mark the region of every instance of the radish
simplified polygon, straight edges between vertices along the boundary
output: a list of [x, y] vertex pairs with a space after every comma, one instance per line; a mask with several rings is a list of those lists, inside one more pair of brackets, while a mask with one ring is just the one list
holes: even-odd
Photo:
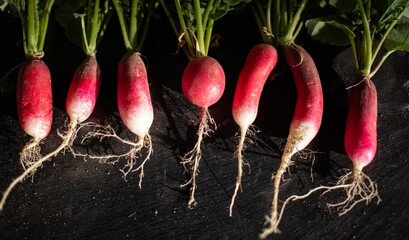
[[18, 178], [14, 180], [3, 194], [0, 204], [0, 212], [3, 208], [7, 197], [14, 186], [28, 175], [34, 173], [38, 166], [41, 166], [42, 161], [39, 144], [41, 140], [45, 138], [50, 131], [52, 123], [52, 100], [51, 77], [50, 72], [47, 66], [41, 59], [44, 55], [43, 50], [50, 12], [53, 5], [54, 1], [47, 1], [44, 5], [34, 1], [23, 2], [9, 1], [5, 6], [10, 7], [12, 11], [17, 12], [22, 21], [23, 39], [24, 50], [27, 60], [21, 65], [18, 76], [17, 85], [17, 111], [20, 124], [24, 131], [33, 138], [30, 142], [25, 145], [20, 154], [20, 162], [25, 171]]
[[215, 59], [208, 56], [209, 49], [211, 44], [214, 21], [222, 16], [229, 10], [239, 8], [247, 2], [244, 0], [240, 0], [232, 2], [228, 1], [201, 1], [197, 0], [184, 2], [176, 1], [172, 4], [164, 0], [159, 0], [160, 3], [169, 20], [172, 27], [179, 40], [179, 48], [182, 48], [187, 57], [190, 61], [183, 73], [182, 80], [182, 91], [188, 100], [201, 108], [201, 115], [198, 133], [198, 139], [193, 149], [185, 154], [181, 159], [181, 162], [187, 172], [188, 170], [186, 165], [193, 165], [191, 169], [191, 178], [184, 184], [180, 187], [184, 187], [191, 185], [190, 197], [188, 203], [188, 207], [191, 208], [197, 204], [195, 197], [195, 192], [197, 187], [196, 180], [200, 160], [202, 155], [201, 146], [203, 137], [210, 134], [213, 130], [210, 128], [209, 124], [216, 128], [216, 123], [209, 113], [208, 108], [219, 100], [224, 92], [225, 84], [225, 74], [220, 64]]
[[313, 60], [307, 52], [300, 46], [293, 43], [285, 48], [285, 54], [287, 63], [291, 67], [297, 91], [297, 100], [296, 105], [283, 155], [282, 156], [280, 167], [274, 177], [274, 194], [271, 215], [268, 220], [271, 227], [263, 231], [262, 238], [273, 232], [279, 232], [277, 227], [279, 222], [278, 213], [278, 196], [281, 178], [288, 168], [292, 163], [291, 159], [294, 154], [304, 149], [313, 139], [316, 135], [320, 127], [323, 113], [323, 95], [319, 75]]
[[242, 171], [242, 164], [248, 164], [244, 162], [242, 154], [243, 152], [245, 137], [251, 124], [253, 123], [257, 116], [259, 100], [265, 83], [269, 75], [275, 66], [277, 61], [277, 51], [271, 44], [258, 44], [252, 48], [248, 56], [239, 76], [234, 97], [232, 109], [233, 118], [240, 128], [240, 140], [236, 152], [238, 160], [238, 171], [235, 189], [230, 206], [230, 215], [231, 217], [234, 204], [235, 198], [241, 185]]
[[29, 59], [21, 66], [18, 76], [17, 87], [17, 110], [20, 124], [25, 132], [34, 138], [23, 148], [20, 154], [20, 161], [23, 167], [29, 166], [36, 162], [41, 157], [39, 144], [41, 140], [47, 136], [50, 131], [52, 123], [52, 100], [51, 77], [50, 72], [46, 64], [40, 59], [35, 58]]
[[[125, 45], [128, 51], [121, 59], [118, 66], [117, 85], [117, 98], [119, 114], [126, 127], [137, 136], [136, 142], [126, 140], [118, 136], [112, 127], [93, 124], [87, 125], [95, 128], [95, 130], [88, 133], [83, 140], [94, 137], [99, 137], [101, 140], [108, 137], [116, 139], [122, 143], [132, 147], [126, 152], [121, 154], [93, 155], [76, 153], [77, 156], [82, 156], [93, 159], [98, 159], [102, 162], [108, 162], [115, 164], [121, 158], [126, 158], [127, 162], [121, 170], [124, 178], [131, 172], [140, 171], [139, 187], [142, 188], [142, 181], [144, 174], [144, 165], [149, 159], [153, 151], [151, 139], [149, 131], [153, 121], [153, 109], [149, 90], [149, 86], [146, 68], [139, 51], [144, 42], [149, 24], [155, 5], [153, 0], [145, 2], [139, 1], [132, 1], [129, 6], [125, 2], [114, 0], [113, 3], [117, 13], [122, 32]], [[143, 147], [147, 147], [147, 155], [138, 167], [134, 168], [137, 163], [136, 160]], [[127, 11], [128, 6], [131, 11]], [[125, 21], [129, 19], [129, 23]]]
[[323, 96], [320, 78], [317, 69], [313, 60], [306, 50], [294, 42], [300, 31], [303, 25], [302, 17], [307, 5], [307, 1], [303, 0], [295, 4], [289, 4], [284, 0], [276, 0], [273, 7], [272, 1], [268, 0], [266, 4], [262, 5], [261, 1], [257, 0], [252, 6], [252, 10], [255, 17], [264, 41], [271, 44], [279, 44], [284, 50], [285, 58], [292, 71], [297, 93], [297, 99], [293, 117], [290, 126], [289, 132], [279, 168], [273, 177], [274, 181], [274, 191], [270, 216], [266, 216], [266, 225], [268, 225], [262, 232], [259, 237], [263, 239], [272, 233], [279, 233], [278, 225], [281, 219], [285, 205], [283, 205], [281, 213], [278, 212], [278, 198], [281, 179], [288, 168], [292, 163], [291, 159], [296, 153], [305, 149], [318, 133], [321, 124], [323, 112]]
[[194, 196], [196, 188], [196, 178], [202, 153], [201, 148], [201, 143], [204, 135], [208, 135], [210, 131], [208, 123], [215, 125], [214, 121], [211, 117], [207, 108], [217, 102], [221, 97], [225, 88], [225, 74], [220, 64], [213, 58], [206, 56], [201, 56], [194, 59], [188, 64], [183, 73], [182, 80], [182, 90], [187, 99], [194, 104], [200, 107], [202, 111], [201, 118], [199, 126], [197, 143], [191, 151], [185, 154], [182, 159], [182, 163], [184, 166], [187, 164], [193, 165], [193, 171], [191, 179], [184, 185], [192, 184], [190, 199], [188, 203], [189, 207], [196, 204], [195, 198]]

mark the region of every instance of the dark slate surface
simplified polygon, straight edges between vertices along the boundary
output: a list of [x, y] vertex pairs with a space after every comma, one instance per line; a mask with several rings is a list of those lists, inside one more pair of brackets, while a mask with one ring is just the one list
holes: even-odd
[[[261, 132], [253, 139], [255, 143], [246, 147], [245, 158], [251, 165], [251, 171], [245, 170], [242, 193], [238, 195], [232, 218], [228, 217], [228, 208], [233, 191], [236, 173], [235, 147], [238, 139], [235, 135], [238, 129], [231, 116], [231, 106], [236, 80], [250, 48], [261, 41], [252, 16], [233, 14], [217, 22], [213, 32], [221, 35], [221, 47], [210, 50], [210, 55], [219, 60], [226, 73], [226, 90], [221, 100], [209, 109], [218, 124], [218, 130], [205, 140], [196, 197], [199, 206], [191, 210], [186, 207], [190, 191], [178, 187], [189, 178], [179, 163], [178, 156], [193, 148], [200, 109], [186, 101], [180, 89], [181, 73], [188, 62], [183, 55], [171, 55], [176, 49], [176, 40], [166, 19], [160, 13], [155, 15], [147, 41], [142, 53], [146, 56], [155, 117], [151, 130], [154, 152], [146, 166], [142, 189], [138, 189], [139, 174], [130, 174], [125, 182], [117, 165], [101, 164], [94, 160], [85, 161], [81, 158], [75, 158], [68, 152], [56, 156], [37, 171], [33, 180], [27, 179], [13, 190], [0, 217], [0, 232], [3, 239], [74, 239], [256, 239], [263, 227], [264, 217], [269, 212], [273, 193], [271, 176], [278, 167], [295, 104], [296, 94], [289, 69], [272, 82], [267, 82], [262, 96], [259, 114], [255, 124]], [[409, 196], [409, 123], [409, 54], [397, 53], [391, 57], [373, 79], [377, 87], [379, 100], [378, 149], [375, 161], [363, 170], [378, 184], [382, 201], [378, 206], [373, 202], [356, 206], [349, 214], [339, 217], [336, 209], [328, 209], [324, 203], [342, 200], [343, 195], [338, 193], [322, 196], [316, 194], [307, 199], [292, 203], [288, 207], [280, 225], [283, 234], [270, 236], [272, 239], [404, 239], [409, 233], [408, 208]], [[293, 194], [301, 194], [316, 186], [334, 183], [351, 164], [343, 149], [343, 140], [348, 94], [345, 88], [353, 83], [353, 64], [349, 49], [332, 47], [311, 41], [307, 36], [301, 35], [297, 41], [309, 51], [315, 60], [321, 76], [325, 100], [324, 118], [319, 134], [308, 147], [310, 151], [295, 158], [296, 163], [285, 176], [280, 193], [281, 201]], [[73, 73], [84, 57], [80, 48], [72, 45], [64, 36], [64, 30], [52, 20], [47, 39], [44, 60], [51, 70], [53, 81], [54, 120], [51, 132], [42, 145], [43, 154], [52, 151], [61, 142], [55, 131], [62, 128], [67, 116], [65, 112], [65, 98]], [[130, 139], [134, 138], [122, 123], [117, 112], [116, 101], [116, 64], [125, 52], [117, 20], [113, 20], [99, 48], [98, 57], [103, 73], [103, 83], [95, 111], [89, 120], [114, 126], [121, 136]], [[28, 138], [18, 124], [15, 97], [1, 95], [0, 160], [0, 188], [2, 192], [22, 170], [17, 157]], [[1, 13], [0, 18], [1, 75], [23, 60], [19, 20]], [[75, 147], [80, 151], [94, 149], [125, 151], [124, 147], [113, 140], [98, 146], [92, 144], [81, 146], [77, 140]], [[16, 79], [16, 74], [11, 75], [12, 80]]]

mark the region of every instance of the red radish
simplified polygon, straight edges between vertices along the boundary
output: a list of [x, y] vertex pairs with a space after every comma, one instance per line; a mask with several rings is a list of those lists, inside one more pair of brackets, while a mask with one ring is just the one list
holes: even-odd
[[233, 102], [232, 111], [233, 117], [235, 121], [240, 127], [241, 136], [240, 137], [240, 141], [236, 152], [238, 159], [238, 174], [235, 189], [230, 206], [230, 216], [232, 215], [232, 211], [236, 195], [241, 184], [242, 172], [242, 165], [245, 164], [242, 155], [244, 145], [245, 137], [251, 124], [253, 123], [257, 115], [260, 97], [265, 83], [269, 75], [275, 66], [277, 61], [277, 51], [271, 44], [258, 44], [252, 48], [240, 73], [237, 84]]
[[202, 154], [201, 149], [201, 144], [203, 135], [208, 135], [209, 129], [208, 123], [215, 124], [214, 120], [210, 116], [207, 108], [217, 102], [221, 97], [225, 88], [225, 74], [220, 64], [214, 59], [208, 56], [201, 56], [193, 59], [187, 66], [184, 71], [182, 78], [182, 90], [187, 99], [202, 109], [201, 119], [198, 134], [198, 139], [194, 149], [187, 153], [185, 155], [182, 160], [182, 165], [193, 164], [193, 171], [191, 179], [185, 184], [182, 186], [192, 184], [190, 199], [188, 203], [189, 207], [196, 204], [194, 196], [196, 187], [196, 177], [200, 159]]
[[332, 207], [343, 206], [340, 216], [345, 214], [357, 204], [363, 201], [369, 202], [374, 197], [378, 198], [378, 204], [380, 201], [376, 184], [365, 174], [363, 173], [362, 169], [374, 160], [377, 147], [377, 92], [374, 84], [367, 75], [357, 76], [357, 85], [353, 86], [350, 92], [344, 141], [345, 150], [353, 164], [353, 171], [345, 175], [339, 180], [338, 185], [345, 185], [352, 177], [352, 183], [348, 186], [344, 187], [347, 193], [347, 198], [342, 202], [335, 204], [327, 204]]
[[345, 150], [354, 165], [354, 175], [360, 174], [363, 168], [369, 164], [374, 158], [377, 147], [377, 95], [376, 88], [372, 81], [368, 77], [364, 77], [363, 81], [360, 79], [356, 80], [362, 83], [352, 88], [350, 93], [349, 100], [346, 127], [344, 139]]
[[66, 110], [71, 120], [80, 123], [86, 120], [91, 114], [94, 108], [99, 91], [101, 83], [101, 71], [95, 56], [87, 56], [86, 58], [77, 69], [72, 80], [69, 90], [66, 102]]
[[138, 136], [138, 141], [142, 147], [145, 137], [149, 136], [148, 132], [153, 120], [153, 111], [149, 89], [145, 64], [141, 58], [139, 53], [135, 52], [124, 54], [119, 64], [118, 69], [117, 99], [118, 103], [118, 108], [121, 118], [126, 126], [134, 133]]
[[323, 95], [319, 75], [316, 67], [310, 55], [300, 46], [293, 43], [285, 47], [285, 54], [287, 63], [291, 67], [297, 91], [297, 101], [289, 132], [280, 167], [274, 177], [274, 192], [271, 216], [268, 218], [269, 228], [265, 229], [260, 237], [264, 238], [273, 232], [275, 233], [279, 232], [278, 227], [279, 220], [278, 211], [278, 196], [281, 178], [291, 163], [291, 157], [296, 153], [304, 149], [316, 135], [320, 127], [323, 111]]
[[40, 59], [27, 59], [22, 65], [18, 74], [17, 91], [17, 110], [20, 124], [25, 132], [33, 138], [23, 149], [20, 155], [20, 160], [24, 168], [30, 165], [40, 157], [40, 149], [39, 144], [40, 140], [46, 137], [51, 129], [52, 121], [52, 95], [50, 71], [44, 62]]

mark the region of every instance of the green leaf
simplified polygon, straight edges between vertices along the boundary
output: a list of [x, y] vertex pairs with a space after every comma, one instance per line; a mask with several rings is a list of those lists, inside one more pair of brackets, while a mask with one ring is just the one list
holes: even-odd
[[392, 21], [396, 20], [397, 16], [403, 11], [405, 7], [409, 6], [409, 0], [373, 0], [372, 4], [374, 11], [373, 21], [376, 25], [377, 27], [376, 28], [378, 32], [386, 28]]
[[64, 0], [60, 0], [56, 2], [57, 7], [55, 13], [55, 17], [61, 26], [65, 29], [65, 33], [69, 40], [76, 45], [80, 47], [82, 46], [82, 37], [81, 22], [79, 18], [75, 18], [74, 15], [78, 10], [87, 6], [87, 0], [72, 0], [68, 1]]
[[396, 24], [394, 28], [391, 31], [385, 40], [384, 45], [384, 46], [388, 51], [399, 50], [409, 51], [409, 22], [401, 22], [397, 24]]
[[8, 3], [7, 1], [1, 0], [0, 1], [0, 10], [3, 11], [5, 11], [3, 10], [7, 7]]
[[341, 46], [345, 46], [351, 43], [350, 42], [349, 38], [354, 38], [355, 34], [345, 25], [334, 21], [323, 20], [325, 19], [314, 18], [316, 19], [311, 19], [306, 21], [306, 25], [308, 32], [314, 40], [316, 40], [332, 45]]
[[247, 3], [251, 1], [252, 0], [223, 0], [222, 2], [230, 6], [235, 6], [242, 3]]

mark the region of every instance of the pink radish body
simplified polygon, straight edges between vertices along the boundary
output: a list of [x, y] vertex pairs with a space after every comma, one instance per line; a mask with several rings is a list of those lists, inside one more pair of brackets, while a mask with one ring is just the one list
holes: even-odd
[[20, 124], [25, 132], [38, 141], [46, 137], [51, 129], [52, 121], [52, 98], [51, 77], [49, 69], [43, 61], [39, 59], [28, 59], [21, 67], [18, 75], [17, 90], [17, 108]]
[[72, 80], [68, 94], [66, 102], [66, 109], [70, 119], [79, 123], [85, 121], [91, 114], [94, 108], [96, 102], [100, 87], [101, 83], [101, 73], [100, 68], [95, 57], [93, 56], [88, 56], [81, 64], [77, 69]]
[[212, 105], [218, 101], [221, 97], [224, 91], [225, 87], [225, 77], [224, 72], [220, 64], [214, 59], [210, 57], [206, 56], [202, 56], [194, 59], [188, 64], [184, 71], [182, 79], [182, 90], [187, 99], [194, 104], [202, 108], [206, 108]]
[[296, 137], [298, 139], [298, 134], [299, 130], [304, 129], [301, 132], [300, 138], [296, 146], [292, 147], [292, 154], [305, 148], [317, 134], [321, 124], [323, 112], [323, 96], [321, 84], [318, 72], [313, 60], [305, 50], [299, 46], [294, 44], [294, 47], [287, 47], [285, 51], [286, 59], [292, 70], [297, 92], [297, 100], [295, 110], [290, 127], [290, 132], [288, 139]]
[[318, 71], [312, 58], [302, 47], [292, 43], [285, 48], [285, 54], [287, 63], [291, 67], [297, 91], [297, 100], [295, 109], [291, 124], [289, 133], [279, 169], [274, 177], [274, 192], [271, 215], [268, 221], [269, 225], [260, 236], [263, 240], [270, 234], [279, 232], [278, 227], [280, 218], [278, 212], [278, 196], [281, 178], [290, 164], [292, 156], [297, 152], [303, 150], [311, 141], [316, 135], [320, 127], [323, 111], [323, 95]]
[[118, 108], [121, 118], [126, 126], [139, 137], [142, 138], [147, 134], [153, 121], [153, 109], [149, 89], [145, 64], [138, 54], [140, 53], [132, 52], [124, 55], [121, 60], [118, 67], [118, 75], [117, 94]]
[[241, 183], [242, 171], [242, 166], [244, 162], [242, 155], [243, 148], [246, 134], [249, 127], [254, 121], [256, 119], [260, 97], [265, 83], [269, 75], [275, 66], [277, 61], [277, 51], [271, 44], [258, 44], [252, 48], [240, 73], [236, 87], [233, 103], [232, 110], [233, 117], [236, 123], [240, 126], [241, 132], [240, 140], [237, 151], [238, 163], [238, 175], [237, 177], [235, 191], [233, 195], [230, 207], [230, 217], [232, 214], [232, 210], [234, 203], [234, 201]]
[[356, 80], [362, 83], [356, 86], [351, 89], [349, 100], [346, 127], [344, 139], [345, 150], [354, 165], [354, 171], [360, 171], [374, 159], [377, 147], [377, 95], [376, 88], [372, 81], [368, 78], [363, 81], [360, 79]]
[[232, 112], [235, 122], [242, 128], [248, 128], [253, 123], [256, 118], [258, 110], [259, 100], [265, 83], [269, 75], [275, 66], [277, 61], [277, 52], [275, 48], [268, 44], [259, 44], [252, 48], [247, 58], [244, 66], [240, 73], [236, 87], [233, 103]]
[[224, 91], [225, 85], [225, 77], [224, 72], [220, 64], [213, 58], [206, 56], [201, 56], [192, 60], [186, 67], [182, 77], [182, 90], [187, 99], [194, 104], [201, 107], [202, 111], [198, 134], [198, 139], [194, 148], [190, 152], [186, 153], [182, 159], [182, 163], [184, 166], [187, 164], [193, 165], [191, 178], [184, 186], [191, 184], [192, 185], [190, 198], [188, 204], [189, 207], [196, 204], [194, 196], [196, 187], [196, 177], [200, 160], [202, 155], [201, 148], [201, 143], [204, 135], [208, 135], [209, 129], [210, 131], [208, 123], [215, 124], [208, 111], [208, 107], [217, 102], [221, 97]]

